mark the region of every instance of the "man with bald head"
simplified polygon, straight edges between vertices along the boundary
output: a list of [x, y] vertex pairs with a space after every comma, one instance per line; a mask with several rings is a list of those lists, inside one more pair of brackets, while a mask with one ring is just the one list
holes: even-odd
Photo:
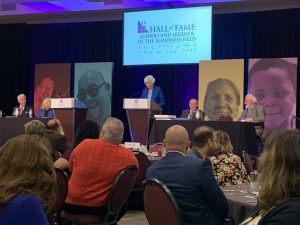
[[186, 156], [187, 149], [189, 148], [190, 143], [188, 133], [184, 127], [177, 125], [171, 127], [166, 131], [165, 138], [163, 142], [167, 152], [166, 156], [149, 167], [146, 175], [146, 179], [157, 179], [163, 182], [171, 191], [181, 211], [183, 219], [184, 225], [193, 225], [210, 224], [215, 225], [220, 224], [224, 224], [224, 220], [228, 213], [228, 207], [226, 199], [215, 179], [213, 175], [212, 168], [209, 160], [204, 160]]
[[63, 130], [63, 128], [59, 120], [57, 119], [52, 119], [48, 121], [46, 125], [46, 133], [45, 135], [49, 140], [52, 146], [53, 150], [58, 151], [62, 154], [63, 153], [67, 150], [68, 146], [67, 144], [67, 140]]
[[78, 90], [77, 99], [85, 104], [87, 108], [87, 115], [86, 119], [95, 121], [102, 126], [106, 120], [111, 114], [111, 100], [110, 85], [106, 82], [102, 73], [96, 70], [88, 70], [82, 74], [79, 80], [78, 85]]

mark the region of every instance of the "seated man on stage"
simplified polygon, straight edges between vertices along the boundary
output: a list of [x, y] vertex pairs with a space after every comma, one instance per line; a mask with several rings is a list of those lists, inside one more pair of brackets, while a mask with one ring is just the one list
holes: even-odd
[[34, 117], [34, 113], [33, 108], [32, 106], [26, 104], [26, 98], [25, 94], [20, 94], [17, 96], [17, 100], [19, 104], [19, 105], [13, 108], [13, 112], [12, 114], [17, 117]]
[[196, 99], [190, 99], [189, 104], [189, 109], [187, 109], [183, 110], [180, 117], [182, 118], [186, 118], [192, 120], [196, 120], [194, 119], [200, 120], [204, 120], [204, 115], [205, 115], [203, 111], [197, 109], [198, 107], [198, 100]]
[[[170, 189], [181, 211], [184, 224], [187, 225], [214, 224], [214, 225], [223, 224], [229, 210], [226, 198], [221, 190], [214, 177], [210, 161], [186, 156], [186, 152], [190, 144], [188, 132], [185, 128], [179, 125], [174, 125], [167, 130], [165, 134], [164, 145], [167, 150], [167, 155], [149, 167], [146, 175], [146, 179], [159, 179]], [[211, 151], [214, 147], [214, 144], [212, 140], [208, 145]], [[211, 139], [214, 139], [211, 131]]]
[[255, 124], [255, 127], [256, 135], [261, 139], [263, 132], [264, 123], [265, 119], [265, 111], [263, 106], [259, 105], [257, 105], [257, 101], [256, 97], [252, 94], [247, 94], [245, 98], [245, 108], [242, 113], [239, 119], [239, 120], [247, 122], [251, 122]]

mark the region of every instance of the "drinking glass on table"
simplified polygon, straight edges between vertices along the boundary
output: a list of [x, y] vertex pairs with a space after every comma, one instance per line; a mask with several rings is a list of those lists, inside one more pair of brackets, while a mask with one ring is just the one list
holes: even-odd
[[258, 191], [259, 187], [259, 173], [257, 171], [253, 171], [252, 173], [251, 171], [249, 176], [250, 182], [250, 189], [253, 191]]

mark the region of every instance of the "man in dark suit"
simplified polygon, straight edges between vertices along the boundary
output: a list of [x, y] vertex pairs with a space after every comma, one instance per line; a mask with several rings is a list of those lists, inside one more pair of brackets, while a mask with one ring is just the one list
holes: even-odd
[[204, 112], [201, 110], [199, 110], [197, 109], [198, 105], [198, 100], [196, 99], [190, 99], [189, 104], [189, 108], [191, 109], [187, 109], [183, 110], [180, 117], [182, 118], [186, 118], [192, 120], [204, 120]]
[[48, 121], [46, 127], [47, 128], [45, 136], [47, 137], [52, 145], [53, 150], [58, 151], [61, 153], [62, 153], [68, 148], [66, 136], [65, 137], [64, 132], [60, 122], [58, 119], [52, 119]]
[[20, 94], [17, 96], [17, 100], [19, 104], [18, 106], [14, 107], [13, 112], [12, 114], [17, 117], [34, 117], [34, 113], [33, 108], [32, 106], [26, 104], [26, 98], [25, 94]]
[[252, 94], [248, 94], [245, 98], [245, 104], [246, 106], [241, 115], [239, 119], [239, 120], [247, 122], [251, 122], [255, 124], [256, 135], [260, 138], [262, 137], [264, 124], [265, 118], [265, 111], [263, 106], [259, 105], [257, 105], [257, 101], [256, 97]]
[[[224, 224], [224, 219], [228, 213], [228, 205], [225, 197], [215, 179], [213, 175], [210, 161], [186, 156], [186, 152], [190, 144], [188, 133], [184, 127], [176, 125], [169, 128], [166, 132], [164, 141], [164, 145], [167, 150], [167, 155], [147, 169], [146, 179], [159, 179], [169, 188], [176, 200], [183, 216], [184, 225], [202, 225], [200, 224], [211, 225]], [[214, 147], [214, 145], [212, 141], [209, 145], [212, 151]]]

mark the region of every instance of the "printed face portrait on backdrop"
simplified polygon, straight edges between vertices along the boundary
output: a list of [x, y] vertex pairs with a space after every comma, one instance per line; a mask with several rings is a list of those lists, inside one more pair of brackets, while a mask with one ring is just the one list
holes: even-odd
[[231, 81], [227, 79], [219, 78], [215, 80], [210, 82], [207, 87], [204, 102], [204, 110], [209, 119], [210, 120], [215, 121], [220, 119], [220, 117], [229, 117], [233, 120], [237, 119], [239, 115], [240, 97], [239, 88]]
[[111, 91], [112, 69], [112, 62], [103, 63], [99, 62], [100, 63], [75, 63], [75, 84], [74, 97], [76, 98], [86, 106], [87, 110], [87, 115], [86, 119], [94, 121], [102, 127], [107, 118], [111, 116]]
[[291, 115], [295, 115], [296, 111], [296, 107], [297, 73], [296, 58], [285, 59], [277, 58], [272, 59], [249, 59], [248, 89], [250, 93], [256, 96], [259, 105], [264, 105], [266, 115], [265, 124], [265, 132], [283, 129], [291, 129]]
[[44, 99], [49, 98], [65, 98], [70, 96], [70, 64], [35, 64], [35, 80], [34, 103], [34, 110], [37, 115], [38, 110], [42, 107], [42, 103]]
[[243, 106], [244, 78], [244, 59], [227, 59], [225, 60], [207, 60], [199, 62], [199, 92], [198, 96], [199, 110], [202, 106], [205, 113], [205, 120], [216, 121], [234, 121], [238, 120], [240, 115], [243, 110]]
[[100, 121], [101, 125], [111, 114], [111, 102], [110, 85], [105, 82], [103, 75], [99, 71], [93, 70], [88, 70], [82, 74], [79, 80], [78, 87], [78, 92], [77, 97], [79, 101], [83, 102], [86, 106], [88, 110], [88, 119]]

